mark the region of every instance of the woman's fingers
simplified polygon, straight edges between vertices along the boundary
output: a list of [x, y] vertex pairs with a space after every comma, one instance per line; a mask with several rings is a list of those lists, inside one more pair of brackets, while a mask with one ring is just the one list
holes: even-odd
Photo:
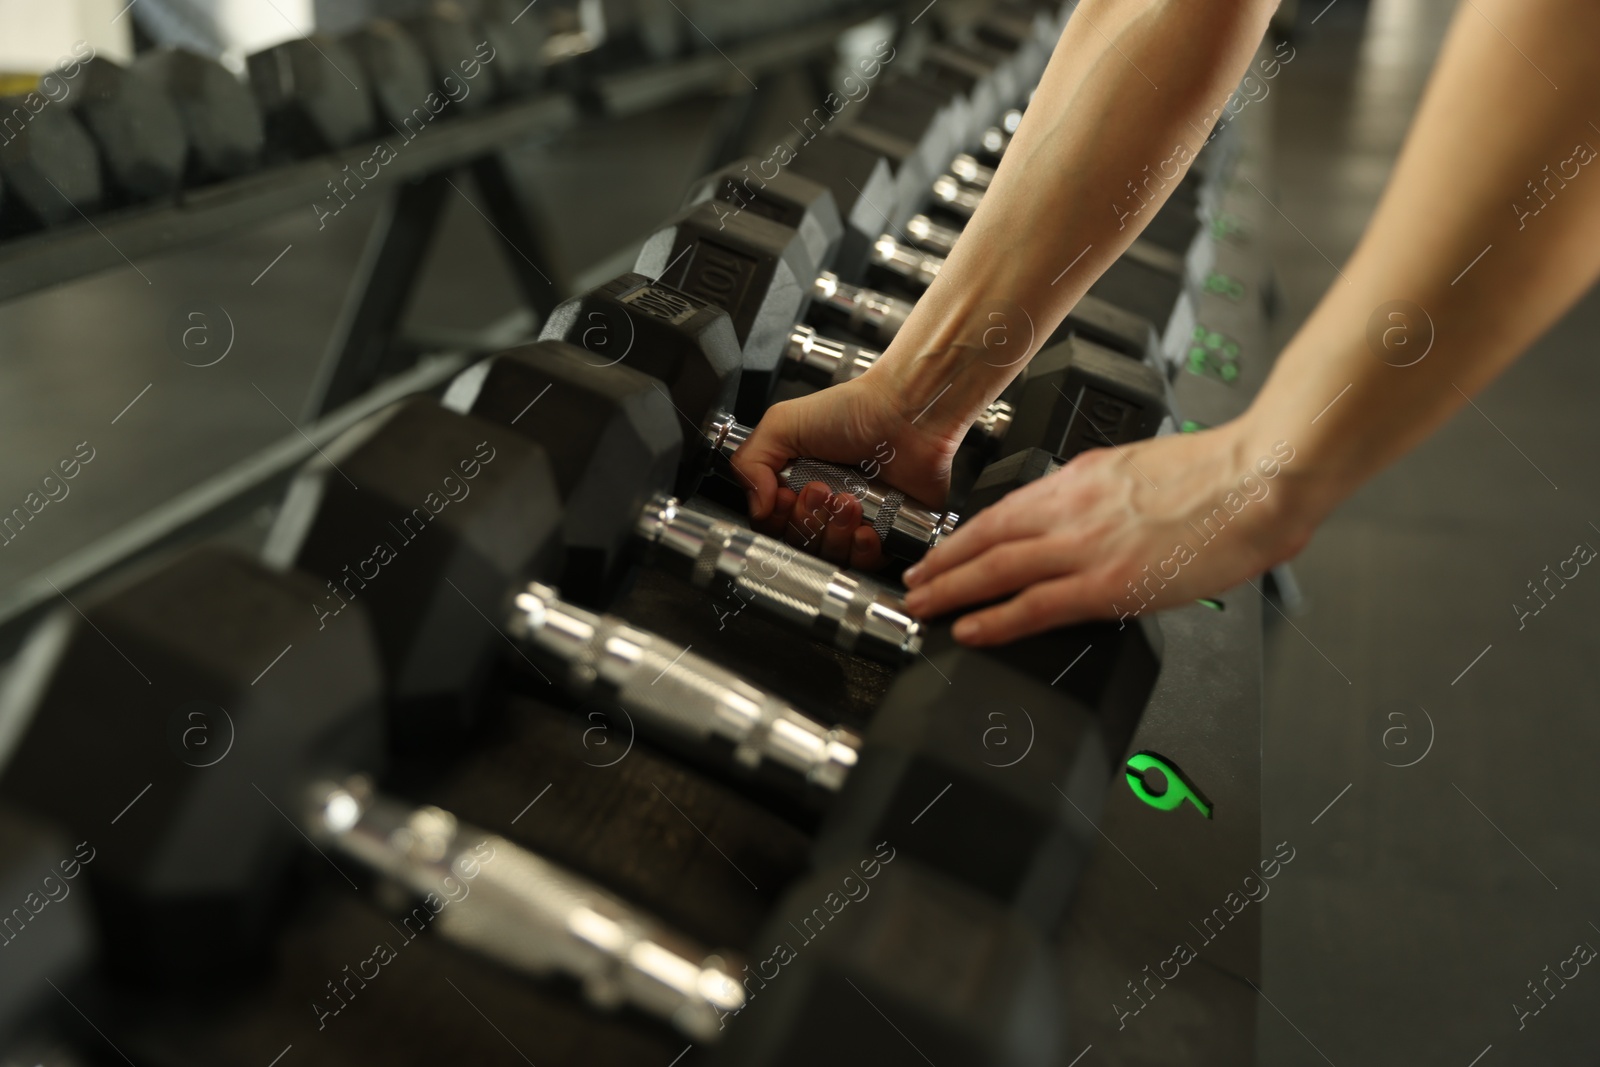
[[812, 482], [804, 486], [797, 495], [796, 501], [784, 530], [783, 537], [789, 544], [814, 552], [818, 550], [828, 517], [826, 505], [829, 495], [828, 487], [822, 482]]
[[758, 522], [769, 518], [782, 505], [781, 494], [787, 491], [779, 482], [778, 473], [797, 454], [790, 441], [782, 418], [774, 418], [770, 415], [761, 421], [731, 459], [731, 465], [740, 484], [746, 491], [752, 519]]
[[980, 555], [941, 573], [910, 590], [906, 598], [907, 608], [920, 617], [935, 617], [965, 605], [992, 600], [1018, 590], [1030, 584], [1069, 574], [1082, 565], [1076, 554], [1077, 539], [1069, 534], [1052, 533], [1047, 535], [1000, 543], [992, 546]]
[[1031, 507], [1026, 499], [1021, 499], [1023, 491], [1017, 491], [969, 519], [962, 520], [954, 534], [927, 554], [922, 561], [906, 571], [903, 577], [908, 588], [915, 589], [939, 576], [980, 556], [996, 544], [1036, 535], [1051, 527], [1054, 517], [1047, 509]]
[[956, 622], [953, 633], [958, 641], [971, 646], [986, 646], [1002, 644], [1034, 634], [1105, 615], [1107, 599], [1099, 594], [1102, 583], [1084, 572], [1074, 574], [1032, 585], [1004, 603], [965, 615]]
[[824, 558], [833, 562], [847, 565], [850, 561], [854, 535], [861, 522], [862, 510], [859, 500], [847, 493], [835, 493], [825, 501], [826, 521], [822, 534], [820, 548], [816, 551]]
[[868, 571], [875, 570], [882, 566], [885, 560], [882, 542], [873, 528], [861, 524], [853, 531], [850, 549], [849, 566], [854, 569]]
[[782, 540], [787, 540], [787, 530], [798, 503], [798, 495], [786, 487], [779, 486], [776, 490], [772, 507], [762, 519], [752, 519], [752, 528], [758, 532]]

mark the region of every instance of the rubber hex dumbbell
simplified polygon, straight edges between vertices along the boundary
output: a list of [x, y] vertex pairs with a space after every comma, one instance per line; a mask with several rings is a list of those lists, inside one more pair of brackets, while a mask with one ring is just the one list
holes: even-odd
[[724, 1018], [726, 1036], [709, 1061], [717, 1067], [810, 1067], [819, 1063], [858, 1067], [907, 1062], [907, 1043], [948, 1063], [1045, 1067], [1063, 1062], [1062, 1001], [1051, 947], [1032, 925], [970, 889], [944, 878], [887, 841], [859, 856], [819, 870], [789, 889], [752, 945], [741, 977], [749, 1006]]
[[[391, 710], [390, 732], [400, 748], [419, 751], [458, 743], [475, 722], [486, 680], [505, 651], [505, 605], [529, 578], [554, 578], [561, 559], [562, 500], [545, 448], [508, 429], [442, 408], [431, 399], [416, 398], [376, 414], [343, 435], [296, 476], [262, 553], [270, 566], [307, 571], [324, 581], [324, 590], [307, 607], [330, 629], [349, 605], [363, 605], [373, 620]], [[525, 644], [560, 657], [573, 674], [624, 704], [643, 728], [672, 740], [728, 742], [727, 749], [702, 752], [713, 763], [733, 752], [737, 769], [773, 776], [805, 791], [827, 789], [853, 748], [834, 743], [839, 731], [809, 719], [781, 700], [767, 699], [700, 657], [636, 628], [628, 628], [630, 653], [577, 643], [548, 645], [529, 638]], [[541, 585], [541, 619], [595, 619]], [[681, 706], [682, 691], [698, 687], [711, 696], [693, 713]], [[574, 623], [560, 634], [573, 639]]]
[[435, 89], [428, 60], [416, 41], [397, 22], [387, 19], [372, 19], [341, 37], [340, 42], [357, 61], [358, 70], [347, 72], [371, 95], [381, 130], [394, 129], [404, 135], [409, 118], [413, 129], [419, 129], [434, 117], [426, 108], [426, 99]]
[[[1085, 811], [1090, 811], [1107, 774], [1094, 720], [1076, 692], [1034, 687], [1026, 697], [1040, 715], [1050, 718], [1031, 748], [1036, 762], [1013, 779], [999, 776], [985, 758], [989, 751], [971, 728], [992, 728], [967, 700], [943, 702], [908, 733], [904, 717], [891, 714], [873, 728], [862, 748], [863, 765], [875, 768], [860, 780], [845, 766], [845, 788], [862, 799], [832, 804], [828, 820], [847, 829], [829, 833], [828, 840], [840, 840], [858, 827], [890, 828], [907, 852], [1026, 912], [1035, 907], [1032, 894], [1052, 900], [1043, 883], [1071, 878], [1073, 845], [1033, 808], [1033, 786], [1055, 766], [1055, 783]], [[534, 583], [515, 596], [510, 633], [541, 657], [552, 656], [572, 670], [574, 679], [606, 691], [637, 713], [651, 706], [683, 723], [707, 724], [754, 718], [747, 704], [770, 705], [775, 699], [741, 683], [727, 671], [708, 670], [686, 651], [662, 647], [619, 620], [600, 619], [559, 602], [548, 589]], [[952, 796], [984, 812], [1004, 812], [1021, 820], [1004, 834], [1009, 848], [1022, 850], [999, 872], [963, 860], [959, 850], [969, 843], [958, 836], [908, 832], [895, 820], [915, 800], [924, 800], [929, 772], [944, 776]], [[942, 651], [940, 664], [988, 682], [1003, 681], [1015, 693], [1025, 680], [995, 671], [990, 660], [971, 653], [964, 664]], [[790, 716], [746, 736], [745, 744], [758, 743], [768, 752], [804, 743], [794, 732], [800, 721]], [[282, 611], [261, 609], [262, 594], [251, 597], [229, 595], [229, 583], [207, 572], [206, 587], [215, 598], [253, 603], [270, 619]], [[1144, 695], [1119, 692], [1113, 701], [1136, 718]], [[286, 600], [298, 606], [313, 585], [301, 581]], [[156, 597], [144, 588], [141, 603], [165, 607], [176, 596]], [[301, 613], [299, 640], [317, 640]], [[280, 644], [277, 635], [255, 642], [256, 652]], [[356, 817], [348, 801], [341, 801], [347, 824]], [[277, 753], [276, 766], [300, 764]], [[995, 850], [991, 840], [976, 855], [986, 857]], [[202, 614], [202, 622], [214, 628], [217, 621]], [[436, 856], [447, 849], [417, 849]], [[877, 812], [888, 797], [888, 816]], [[292, 648], [294, 634], [280, 634]]]
[[521, 97], [535, 92], [545, 84], [547, 72], [545, 55], [548, 39], [548, 29], [539, 9], [517, 0], [475, 0], [470, 6], [473, 19], [482, 27], [484, 36], [494, 51], [489, 64], [493, 66], [501, 97]]
[[546, 55], [556, 59], [587, 54], [594, 65], [607, 69], [625, 69], [669, 60], [683, 51], [690, 35], [700, 38], [685, 27], [685, 19], [669, 0], [600, 0], [559, 5], [547, 12], [550, 22]]
[[[930, 665], [919, 660], [900, 675], [863, 737], [837, 727], [825, 737], [826, 759], [811, 726], [787, 713], [762, 741], [768, 751], [749, 755], [776, 770], [809, 762], [816, 769], [806, 782], [827, 805], [815, 852], [817, 863], [848, 862], [884, 839], [952, 878], [1045, 926], [1058, 921], [1095, 837], [1094, 822], [1113, 767], [1142, 712], [1159, 668], [1146, 630], [1103, 626], [1049, 634], [1002, 657], [956, 646], [945, 633]], [[749, 702], [783, 703], [724, 670], [669, 668], [668, 648], [637, 654], [639, 632], [620, 619], [602, 618], [560, 602], [549, 588], [533, 583], [515, 597], [509, 634], [538, 658], [552, 657], [573, 684], [599, 705], [609, 697], [636, 716], [652, 706], [692, 723], [741, 715], [740, 704], [724, 695], [735, 685]], [[1052, 687], [1040, 664], [1071, 648], [1062, 666], [1095, 645], [1101, 659], [1067, 685]], [[1008, 719], [1022, 757], [995, 741], [996, 714]], [[671, 683], [651, 680], [667, 670]]]
[[870, 579], [840, 571], [823, 561], [733, 523], [692, 509], [669, 495], [678, 471], [682, 441], [671, 397], [659, 380], [627, 365], [601, 366], [588, 352], [557, 341], [544, 341], [499, 353], [460, 374], [444, 395], [443, 406], [503, 425], [542, 446], [551, 459], [564, 506], [567, 561], [559, 585], [570, 598], [599, 606], [609, 602], [629, 575], [639, 548], [701, 588], [718, 588], [842, 650], [898, 664], [920, 648], [920, 627], [906, 612], [901, 598]]
[[[678, 1026], [696, 1039], [715, 1039], [717, 1018], [743, 1001], [725, 963], [593, 884], [492, 833], [461, 824], [448, 812], [384, 799], [342, 768], [372, 769], [382, 763], [383, 705], [377, 650], [359, 609], [324, 630], [306, 609], [321, 593], [317, 582], [303, 575], [274, 573], [233, 550], [203, 549], [180, 557], [75, 615], [54, 617], [29, 646], [35, 681], [5, 712], [22, 736], [0, 783], [0, 797], [56, 820], [97, 849], [86, 869], [110, 965], [129, 981], [206, 981], [267, 956], [306, 835], [336, 856], [355, 860], [417, 897], [456, 897], [431, 921], [440, 937], [532, 975], [561, 974], [577, 978], [598, 1005], [630, 1004]], [[107, 809], [127, 802], [114, 830], [106, 833]], [[617, 936], [590, 937], [598, 920]], [[484, 891], [459, 894], [462, 878]]]
[[251, 85], [264, 118], [269, 153], [284, 158], [306, 157], [347, 147], [372, 134], [376, 124], [372, 94], [356, 80], [361, 68], [355, 57], [339, 43], [320, 34], [288, 41], [248, 56], [247, 65]]
[[1048, 60], [1049, 50], [1039, 41], [1030, 41], [1012, 52], [973, 38], [950, 40], [930, 45], [923, 57], [922, 70], [930, 81], [942, 83], [972, 96], [982, 93], [985, 83], [992, 86], [994, 109], [977, 109], [985, 128], [997, 121], [1004, 111], [1020, 104], [1038, 80]]
[[639, 256], [636, 269], [725, 309], [731, 316], [744, 354], [744, 375], [733, 411], [741, 419], [754, 422], [765, 412], [777, 383], [792, 324], [805, 315], [816, 283], [842, 243], [844, 229], [830, 189], [821, 182], [780, 170], [770, 176], [761, 171], [765, 160], [740, 160], [696, 182], [688, 194], [689, 208], [648, 241]]
[[1016, 51], [1031, 41], [1041, 41], [1052, 46], [1060, 34], [1061, 22], [1058, 12], [1026, 4], [1004, 3], [987, 8], [972, 25], [971, 31], [976, 40], [1007, 51]]
[[820, 137], [802, 146], [785, 166], [789, 172], [823, 183], [831, 190], [844, 227], [839, 248], [832, 262], [835, 275], [847, 281], [858, 281], [865, 270], [873, 241], [893, 225], [893, 213], [898, 205], [897, 189], [887, 160], [878, 152], [840, 137]]
[[[819, 865], [847, 861], [884, 839], [1048, 928], [1059, 922], [1097, 836], [1095, 825], [1106, 788], [1142, 714], [1159, 672], [1159, 635], [1152, 629], [1099, 624], [1050, 632], [997, 650], [975, 650], [959, 645], [942, 622], [930, 627], [922, 658], [901, 672], [880, 704], [855, 769], [827, 813], [813, 850]], [[1081, 677], [1065, 670], [1080, 654], [1098, 658]]]
[[963, 505], [968, 515], [974, 515], [998, 502], [1009, 493], [1061, 469], [1064, 464], [1062, 460], [1042, 448], [1027, 448], [1011, 454], [986, 466], [963, 498]]
[[154, 79], [99, 56], [84, 63], [80, 82], [67, 102], [74, 109], [97, 144], [109, 187], [127, 201], [142, 201], [175, 194], [182, 181], [188, 150], [188, 138], [179, 112]]
[[[729, 312], [741, 350], [744, 371], [732, 411], [751, 422], [764, 413], [782, 365], [789, 327], [804, 316], [811, 298], [811, 282], [822, 265], [815, 261], [800, 231], [750, 211], [731, 212], [717, 202], [701, 202], [683, 210], [644, 242], [634, 270]], [[831, 195], [823, 191], [831, 210]], [[834, 231], [839, 230], [835, 208]]]
[[[713, 763], [730, 754], [737, 768], [810, 792], [836, 788], [855, 751], [848, 732], [824, 726], [698, 656], [619, 620], [603, 619], [565, 602], [548, 586], [521, 589], [524, 580], [558, 574], [564, 506], [545, 448], [514, 430], [443, 408], [421, 397], [378, 413], [341, 436], [295, 478], [262, 554], [281, 570], [293, 566], [324, 579], [326, 592], [310, 605], [320, 626], [335, 626], [347, 603], [364, 605], [373, 619], [391, 705], [391, 731], [402, 748], [418, 748], [456, 741], [473, 722], [488, 673], [504, 652], [500, 622], [509, 617], [518, 642], [570, 677], [576, 690], [622, 703], [643, 728], [670, 741], [686, 741]], [[596, 528], [616, 518], [624, 532], [651, 519], [657, 539], [680, 545], [701, 537], [693, 556], [697, 566], [719, 563], [702, 548], [717, 547], [758, 564], [786, 550], [775, 542], [713, 538], [726, 524], [707, 524], [671, 514], [676, 502], [618, 516], [617, 503], [632, 507], [625, 490], [609, 501], [603, 485], [573, 496], [572, 505], [603, 510], [570, 525], [595, 551]], [[644, 454], [660, 440], [626, 441], [633, 429], [625, 416], [588, 440], [599, 448], [627, 453], [658, 470]], [[793, 589], [779, 582], [765, 599], [777, 603], [818, 583], [813, 577]], [[785, 574], [807, 576], [821, 561], [799, 560]], [[625, 635], [625, 645], [585, 640], [582, 634]], [[518, 606], [510, 616], [501, 608], [515, 592]], [[697, 704], [684, 705], [686, 691], [702, 694]], [[901, 607], [897, 617], [916, 631]]]
[[[738, 480], [727, 462], [752, 430], [736, 420], [726, 404], [737, 379], [729, 366], [737, 359], [726, 332], [711, 325], [722, 312], [695, 298], [637, 274], [627, 274], [556, 307], [540, 336], [575, 343], [605, 365], [627, 360], [630, 365], [663, 381], [681, 418], [688, 458], [709, 457], [712, 468], [728, 480]], [[779, 473], [780, 479], [797, 493], [812, 481], [824, 482], [832, 491], [847, 491], [861, 499], [864, 521], [874, 527], [889, 554], [901, 559], [916, 560], [955, 527], [957, 515], [906, 498], [904, 494], [849, 468], [800, 458]]]
[[493, 31], [470, 17], [464, 7], [453, 0], [430, 0], [424, 10], [401, 20], [406, 31], [416, 40], [429, 63], [432, 89], [449, 97], [453, 108], [463, 113], [475, 113], [490, 105], [502, 92], [499, 74], [495, 68], [505, 59], [510, 70], [522, 64], [515, 39], [507, 32]]
[[73, 999], [79, 997], [78, 987], [91, 971], [95, 956], [94, 918], [89, 902], [85, 865], [97, 858], [94, 841], [73, 841], [61, 827], [11, 804], [0, 804], [0, 889], [11, 908], [0, 922], [0, 941], [7, 963], [4, 982], [0, 982], [0, 1058], [13, 1063], [26, 1061], [23, 1049], [37, 1050], [69, 1009], [49, 983], [54, 983]]
[[34, 111], [27, 106], [24, 97], [0, 98], [0, 123], [4, 123], [6, 138], [0, 141], [0, 179], [4, 184], [4, 195], [0, 202], [0, 228], [9, 233], [45, 226], [57, 226], [75, 221], [98, 208], [104, 196], [98, 151], [93, 140], [72, 111], [47, 104]]
[[[685, 207], [708, 202], [715, 204], [717, 216], [724, 225], [747, 210], [798, 232], [809, 260], [803, 274], [810, 276], [831, 265], [844, 237], [844, 225], [829, 186], [778, 167], [773, 174], [765, 174], [767, 160], [749, 157], [736, 161], [695, 181], [684, 198]], [[737, 320], [739, 312], [725, 307]]]
[[889, 162], [896, 187], [893, 223], [900, 226], [909, 218], [934, 179], [942, 173], [948, 160], [966, 143], [968, 118], [961, 106], [941, 93], [908, 79], [877, 87], [863, 103], [857, 120], [839, 129], [836, 135], [882, 155]]
[[[1031, 785], [1039, 774], [1050, 775], [1078, 798], [1073, 782], [1098, 770], [1100, 785], [1085, 780], [1084, 789], [1102, 788], [1110, 764], [1095, 738], [1097, 704], [1084, 701], [1071, 684], [1057, 689], [990, 669], [981, 677], [1023, 694], [1036, 713], [1045, 717], [1028, 769], [998, 776], [981, 765], [986, 750], [965, 731], [973, 723], [971, 694], [929, 710], [919, 734], [897, 716], [881, 711], [863, 743], [849, 730], [827, 727], [728, 671], [621, 620], [597, 615], [562, 600], [551, 587], [534, 581], [513, 594], [506, 636], [592, 702], [616, 701], [650, 732], [679, 740], [707, 761], [719, 758], [708, 742], [727, 746], [733, 763], [803, 788], [811, 796], [853, 786], [858, 758], [877, 768], [854, 788], [866, 799], [829, 806], [829, 817], [847, 827], [882, 826], [909, 805], [925, 806], [928, 767], [957, 784], [954, 792], [989, 811], [1020, 811], [1041, 798]], [[395, 417], [353, 432], [354, 446], [334, 446], [328, 458], [357, 483], [344, 497], [397, 496], [378, 480], [406, 477], [405, 469], [446, 470], [461, 444], [484, 430], [482, 421], [414, 401], [409, 423]], [[387, 620], [391, 635], [402, 624], [409, 629], [402, 645], [410, 656], [458, 676], [466, 669], [454, 659], [481, 660], [503, 639], [489, 619], [465, 635], [430, 618], [426, 593], [442, 584], [420, 564], [372, 577], [366, 604], [397, 616], [408, 602], [411, 621]], [[301, 560], [342, 560], [388, 534], [379, 508], [357, 518], [325, 498], [321, 511], [308, 520], [287, 505], [280, 526], [303, 528]], [[953, 874], [994, 888], [1006, 902], [1032, 908], [1030, 892], [962, 858], [963, 840], [953, 829], [949, 834], [906, 834], [909, 848]], [[1029, 855], [1014, 862], [1047, 881], [1076, 868], [1060, 854], [1075, 847], [1054, 822], [1029, 816], [1008, 833], [1007, 842]], [[519, 511], [521, 488], [513, 479], [491, 480], [482, 471], [465, 501], [479, 500], [474, 516], [501, 516]], [[1124, 717], [1141, 709], [1145, 693], [1119, 693], [1113, 701]], [[426, 552], [424, 541], [449, 529], [435, 525], [399, 552]], [[518, 468], [511, 445], [497, 441], [495, 462]], [[320, 492], [331, 496], [337, 478], [320, 464]], [[387, 580], [401, 582], [381, 605], [374, 591]], [[862, 816], [887, 797], [893, 798], [889, 815]], [[454, 422], [447, 434], [421, 425], [423, 415], [437, 427]], [[304, 475], [292, 493], [310, 499]], [[543, 456], [540, 447], [523, 441], [523, 452]], [[499, 598], [483, 595], [486, 617]], [[469, 591], [445, 581], [464, 603]], [[1133, 642], [1141, 632], [1130, 629], [1120, 643]], [[268, 552], [278, 554], [276, 529]]]
[[408, 748], [457, 737], [471, 725], [492, 662], [487, 642], [500, 640], [480, 616], [524, 575], [554, 573], [562, 556], [560, 495], [544, 452], [504, 428], [441, 410], [434, 401], [420, 398], [391, 406], [348, 431], [307, 463], [293, 481], [262, 551], [269, 565], [316, 575], [325, 585], [312, 605], [320, 625], [329, 625], [350, 604], [363, 603], [372, 617], [395, 711], [392, 722], [396, 742]]
[[161, 88], [176, 107], [185, 128], [189, 148], [187, 177], [196, 182], [220, 180], [250, 173], [258, 167], [264, 149], [265, 137], [261, 114], [252, 93], [233, 74], [215, 60], [181, 48], [161, 48], [144, 53], [134, 62], [132, 70]]

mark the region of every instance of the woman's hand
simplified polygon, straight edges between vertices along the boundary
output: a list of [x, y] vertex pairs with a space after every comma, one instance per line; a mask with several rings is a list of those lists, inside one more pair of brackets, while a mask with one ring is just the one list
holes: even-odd
[[862, 526], [862, 508], [856, 497], [845, 492], [831, 494], [825, 485], [814, 481], [797, 494], [781, 484], [777, 474], [794, 458], [811, 457], [854, 467], [865, 478], [877, 478], [930, 505], [942, 503], [948, 491], [951, 462], [965, 428], [918, 426], [917, 412], [905, 415], [883, 376], [871, 374], [771, 407], [731, 461], [749, 495], [752, 524], [758, 531], [787, 540], [843, 565], [869, 570], [882, 563], [882, 544], [871, 527]]
[[1297, 469], [1292, 442], [1265, 440], [1243, 419], [1207, 431], [1164, 437], [1082, 453], [1059, 471], [1022, 488], [972, 518], [905, 575], [910, 611], [927, 618], [1015, 594], [1004, 602], [968, 614], [957, 622], [954, 635], [966, 644], [991, 645], [1092, 618], [1126, 618], [1223, 591], [1291, 557], [1302, 549], [1332, 500], [1307, 488], [1306, 458]]

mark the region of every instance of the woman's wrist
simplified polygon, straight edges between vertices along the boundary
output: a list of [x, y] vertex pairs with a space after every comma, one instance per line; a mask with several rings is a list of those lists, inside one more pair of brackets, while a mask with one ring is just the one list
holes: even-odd
[[1265, 409], [1259, 400], [1228, 425], [1232, 429], [1242, 474], [1271, 482], [1281, 523], [1287, 527], [1313, 529], [1360, 483], [1342, 475], [1340, 465], [1327, 455], [1331, 444], [1326, 437], [1290, 432], [1277, 411]]

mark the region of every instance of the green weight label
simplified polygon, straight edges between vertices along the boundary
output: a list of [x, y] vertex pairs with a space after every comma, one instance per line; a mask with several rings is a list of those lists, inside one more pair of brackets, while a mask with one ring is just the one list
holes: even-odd
[[1211, 220], [1210, 233], [1214, 240], [1239, 245], [1246, 243], [1250, 238], [1251, 234], [1238, 217], [1231, 214], [1218, 212]]
[[[1195, 786], [1169, 761], [1153, 753], [1141, 752], [1130, 758], [1126, 765], [1126, 778], [1131, 789], [1142, 802], [1160, 811], [1173, 811], [1188, 800], [1207, 819], [1212, 818], [1212, 806], [1203, 797]], [[1152, 770], [1159, 771], [1164, 783], [1163, 791], [1157, 794], [1151, 790], [1146, 775]]]
[[1201, 324], [1197, 324], [1193, 329], [1186, 357], [1186, 365], [1189, 372], [1197, 375], [1210, 377], [1231, 385], [1237, 378], [1239, 373], [1238, 363], [1240, 348], [1236, 341]]
[[1239, 301], [1244, 297], [1244, 284], [1238, 280], [1220, 272], [1211, 272], [1205, 279], [1204, 288], [1206, 292], [1223, 296], [1235, 302]]

